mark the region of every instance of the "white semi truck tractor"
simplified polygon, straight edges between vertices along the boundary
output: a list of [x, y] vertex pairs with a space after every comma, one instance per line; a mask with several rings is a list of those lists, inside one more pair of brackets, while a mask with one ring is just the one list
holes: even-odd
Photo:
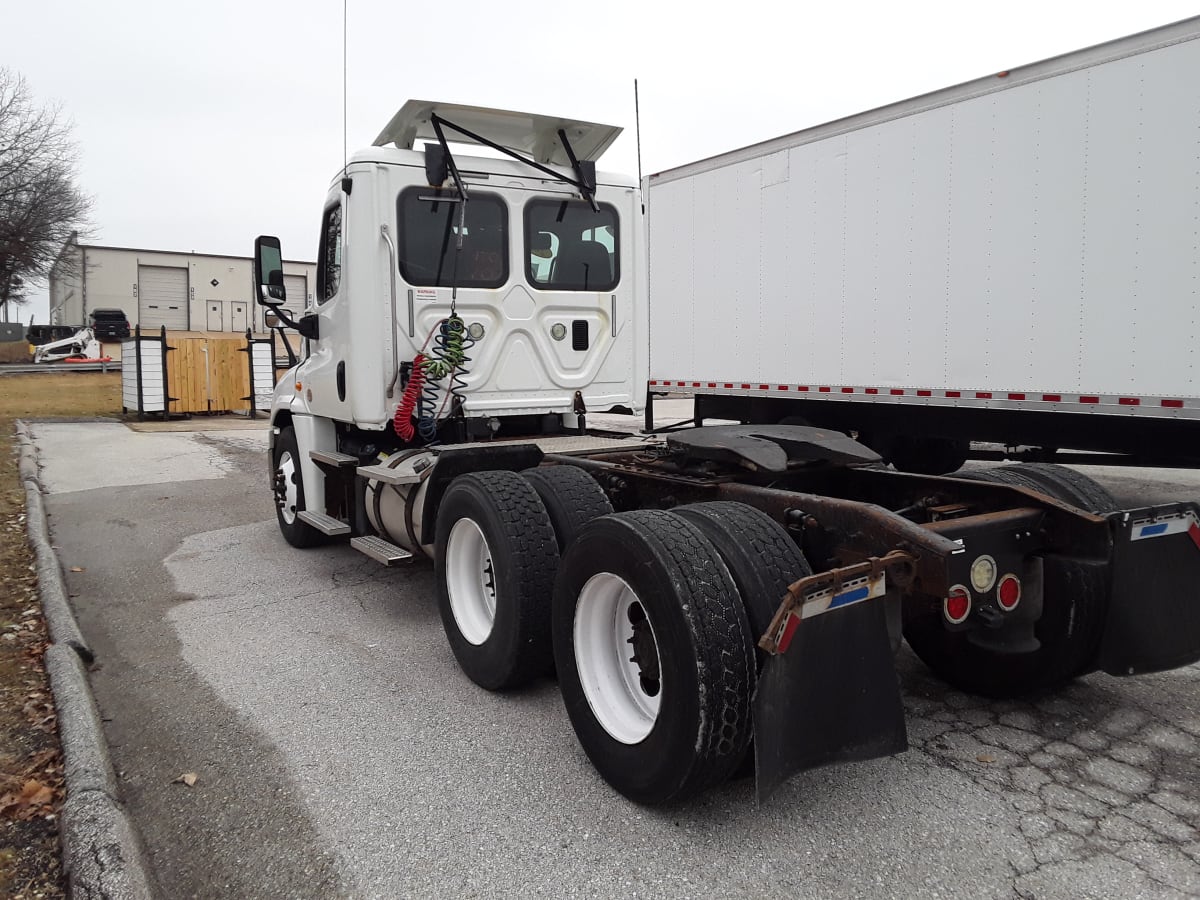
[[[1043, 691], [1097, 669], [1125, 676], [1188, 664], [1200, 658], [1200, 506], [1185, 502], [1121, 511], [1102, 487], [1068, 468], [1031, 464], [997, 470], [981, 480], [895, 472], [880, 465], [879, 453], [838, 431], [802, 425], [748, 423], [624, 435], [588, 430], [589, 412], [643, 409], [650, 386], [649, 361], [718, 314], [727, 318], [730, 347], [740, 339], [736, 294], [725, 311], [680, 309], [648, 330], [658, 296], [648, 296], [642, 200], [637, 180], [596, 171], [596, 161], [620, 130], [586, 121], [413, 100], [403, 106], [371, 147], [352, 156], [331, 184], [321, 218], [316, 298], [297, 319], [287, 314], [279, 240], [260, 236], [254, 251], [259, 300], [307, 339], [305, 355], [277, 383], [271, 407], [270, 482], [284, 539], [301, 549], [341, 540], [386, 566], [432, 558], [442, 621], [451, 651], [471, 682], [500, 691], [555, 673], [578, 740], [603, 778], [641, 804], [673, 803], [751, 769], [761, 796], [794, 772], [817, 765], [902, 752], [907, 738], [893, 657], [902, 635], [936, 674], [962, 689], [1000, 697]], [[794, 329], [796, 350], [824, 341], [818, 321]], [[462, 152], [462, 144], [490, 147], [491, 157]]]

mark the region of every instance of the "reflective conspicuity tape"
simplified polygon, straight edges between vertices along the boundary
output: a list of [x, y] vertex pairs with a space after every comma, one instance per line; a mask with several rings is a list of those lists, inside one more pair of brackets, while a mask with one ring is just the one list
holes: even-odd
[[1200, 549], [1200, 524], [1192, 512], [1182, 512], [1153, 518], [1137, 520], [1131, 525], [1131, 542], [1186, 533]]
[[806, 619], [882, 596], [886, 593], [886, 577], [882, 573], [874, 578], [868, 575], [846, 582], [836, 594], [829, 588], [822, 589], [805, 598], [800, 607], [791, 611], [780, 626], [777, 636], [777, 653], [785, 653], [802, 619]]
[[[971, 389], [945, 389], [827, 384], [814, 387], [800, 384], [756, 383], [698, 380], [650, 379], [647, 388], [690, 394], [699, 389], [707, 393], [741, 396], [755, 396], [785, 392], [800, 393], [822, 401], [851, 400], [877, 402], [912, 402], [923, 405], [964, 406], [1130, 415], [1150, 415], [1166, 418], [1200, 418], [1200, 398], [1192, 398], [1013, 391], [987, 391]], [[896, 401], [884, 398], [904, 398]]]

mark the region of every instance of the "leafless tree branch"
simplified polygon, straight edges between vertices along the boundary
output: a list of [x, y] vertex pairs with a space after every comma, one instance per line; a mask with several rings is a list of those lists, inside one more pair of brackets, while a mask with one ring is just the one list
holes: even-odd
[[49, 274], [64, 246], [74, 233], [87, 229], [92, 200], [75, 185], [78, 151], [72, 136], [72, 123], [63, 119], [61, 108], [57, 104], [37, 105], [23, 77], [0, 66], [0, 310], [23, 302], [29, 284]]

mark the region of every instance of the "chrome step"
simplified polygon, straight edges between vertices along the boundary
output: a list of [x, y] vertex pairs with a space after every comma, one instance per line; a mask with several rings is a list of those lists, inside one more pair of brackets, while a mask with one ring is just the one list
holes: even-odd
[[336, 536], [349, 534], [351, 529], [348, 524], [328, 515], [308, 510], [302, 510], [297, 513], [297, 518], [301, 521], [326, 535]]
[[368, 556], [385, 565], [390, 566], [400, 562], [405, 562], [413, 559], [412, 553], [377, 536], [360, 536], [352, 538], [350, 542], [351, 546]]
[[[419, 484], [425, 476], [419, 472], [415, 472], [410, 466], [402, 465], [395, 467], [380, 464], [369, 466], [358, 466], [357, 475], [387, 484]], [[427, 464], [424, 470], [427, 474], [432, 467]]]
[[360, 462], [359, 458], [355, 456], [335, 451], [317, 450], [309, 450], [310, 459], [319, 463], [323, 463], [339, 467], [357, 466]]

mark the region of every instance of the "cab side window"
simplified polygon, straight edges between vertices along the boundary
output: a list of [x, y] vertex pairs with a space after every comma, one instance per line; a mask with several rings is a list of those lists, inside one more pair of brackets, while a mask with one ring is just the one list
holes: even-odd
[[339, 290], [342, 253], [342, 208], [339, 204], [326, 209], [323, 219], [318, 253], [317, 290], [318, 303], [323, 303], [335, 296]]

